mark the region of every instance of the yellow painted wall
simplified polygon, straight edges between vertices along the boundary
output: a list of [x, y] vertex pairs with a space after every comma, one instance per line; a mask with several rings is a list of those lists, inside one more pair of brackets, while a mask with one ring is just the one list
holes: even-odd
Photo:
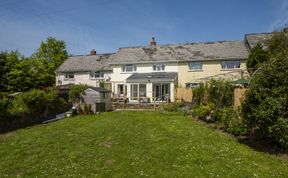
[[[196, 80], [212, 76], [216, 76], [215, 78], [219, 77], [220, 76], [228, 80], [230, 79], [231, 81], [231, 75], [229, 74], [229, 75], [226, 73], [230, 73], [233, 75], [233, 80], [234, 80], [236, 75], [240, 80], [241, 76], [241, 73], [239, 69], [235, 69], [225, 70], [221, 69], [221, 61], [202, 61], [202, 70], [200, 71], [190, 71], [188, 66], [188, 62], [183, 62], [178, 64], [178, 85], [181, 87], [185, 87], [185, 84]], [[240, 69], [244, 70], [244, 76], [247, 76], [246, 64], [244, 60], [241, 63]], [[226, 74], [224, 75], [218, 75], [220, 74]]]

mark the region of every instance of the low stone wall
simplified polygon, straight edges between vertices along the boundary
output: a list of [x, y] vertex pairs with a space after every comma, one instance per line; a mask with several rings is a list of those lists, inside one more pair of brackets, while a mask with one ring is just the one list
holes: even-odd
[[112, 108], [113, 110], [120, 109], [139, 109], [156, 110], [160, 105], [161, 107], [162, 103], [154, 103], [156, 104], [152, 103], [132, 103], [116, 102], [112, 102]]

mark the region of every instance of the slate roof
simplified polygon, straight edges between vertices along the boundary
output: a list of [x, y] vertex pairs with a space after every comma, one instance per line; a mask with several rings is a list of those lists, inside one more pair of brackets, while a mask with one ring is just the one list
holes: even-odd
[[247, 34], [245, 35], [245, 39], [247, 42], [250, 49], [251, 49], [257, 45], [257, 43], [259, 43], [265, 46], [265, 41], [266, 41], [270, 38], [272, 37], [273, 33], [250, 33], [252, 34]]
[[151, 82], [169, 82], [174, 81], [177, 77], [177, 72], [153, 72], [151, 73], [134, 73], [127, 78], [126, 81], [126, 82], [131, 83], [135, 82], [139, 83], [144, 82], [144, 83]]
[[248, 49], [246, 46], [244, 41], [220, 41], [216, 42], [196, 43], [177, 44], [169, 45], [147, 46], [120, 48], [117, 53], [110, 54], [75, 56], [70, 57], [55, 71], [59, 73], [64, 72], [83, 72], [87, 71], [112, 70], [109, 64], [146, 63], [176, 62], [187, 61], [203, 61], [207, 60], [232, 59], [246, 59], [248, 56]]
[[120, 48], [118, 52], [110, 56], [111, 64], [132, 63], [170, 62], [183, 61], [211, 60], [228, 59], [246, 59], [248, 56], [248, 50], [246, 46], [244, 41], [221, 41], [217, 42], [197, 43], [193, 43], [170, 45], [148, 46], [138, 47], [134, 47]]
[[99, 54], [95, 55], [91, 55], [75, 56], [70, 57], [55, 71], [58, 72], [82, 72], [89, 71], [112, 70], [109, 66], [110, 61], [109, 58], [112, 55], [110, 54]]

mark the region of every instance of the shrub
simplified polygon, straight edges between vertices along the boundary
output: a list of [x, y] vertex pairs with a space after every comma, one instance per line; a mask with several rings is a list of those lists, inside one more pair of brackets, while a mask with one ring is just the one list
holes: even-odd
[[10, 116], [8, 110], [11, 104], [11, 102], [5, 97], [1, 97], [0, 100], [0, 119], [2, 118], [6, 118]]
[[193, 89], [193, 100], [194, 104], [198, 105], [207, 104], [207, 93], [208, 85], [201, 83], [199, 83], [201, 84], [197, 87]]
[[49, 110], [49, 114], [55, 114], [66, 111], [66, 109], [67, 111], [70, 105], [61, 97], [60, 97], [56, 90], [52, 90], [46, 94], [45, 97], [47, 101], [47, 106]]
[[46, 115], [47, 111], [47, 101], [45, 97], [45, 92], [41, 90], [35, 89], [22, 93], [16, 96], [14, 100], [10, 109], [11, 114], [16, 115], [14, 116], [19, 116], [23, 117], [27, 116], [38, 117], [42, 117]]
[[207, 105], [195, 105], [192, 109], [192, 117], [197, 118], [195, 119], [200, 119], [205, 121], [210, 122], [214, 121], [212, 117], [211, 118], [211, 114], [213, 110], [215, 107], [216, 106], [212, 103], [208, 103]]
[[[288, 118], [288, 70], [288, 33], [276, 33], [271, 39], [267, 41], [265, 50], [267, 51], [267, 60], [261, 61], [257, 66], [258, 70], [253, 73], [250, 84], [250, 87], [246, 94], [246, 98], [242, 106], [243, 117], [247, 124], [250, 132], [261, 138], [271, 138], [278, 142], [281, 146], [285, 145], [285, 139], [287, 143], [287, 139], [281, 138], [281, 135], [285, 136], [286, 121], [284, 120]], [[259, 53], [254, 53], [255, 57], [259, 57]], [[252, 56], [253, 50], [251, 54]]]
[[271, 135], [272, 135], [274, 140], [282, 147], [286, 149], [288, 149], [288, 120], [283, 118], [279, 118], [275, 124], [270, 128]]
[[216, 110], [213, 116], [215, 118], [213, 119], [222, 123], [226, 132], [236, 135], [245, 135], [247, 132], [247, 127], [243, 119], [240, 114], [240, 112], [239, 110], [235, 110], [231, 107], [226, 107], [228, 108], [220, 109]]
[[91, 114], [92, 114], [91, 104], [84, 103], [83, 115], [84, 114], [88, 114], [86, 115]]
[[217, 108], [223, 108], [227, 107], [232, 106], [233, 102], [233, 98], [234, 88], [231, 82], [223, 80], [215, 80], [211, 79], [209, 83], [209, 87], [207, 87], [208, 98], [208, 102], [214, 103]]
[[88, 86], [86, 85], [81, 84], [79, 85], [75, 85], [70, 88], [69, 93], [69, 101], [72, 102], [79, 102], [80, 100], [80, 95], [84, 90], [88, 88]]
[[161, 104], [161, 109], [165, 111], [172, 112], [177, 112], [180, 106], [181, 108], [182, 104], [183, 103], [178, 102], [174, 102], [172, 103], [166, 103], [162, 105]]
[[206, 84], [200, 84], [198, 88], [193, 89], [193, 98], [194, 104], [201, 105], [205, 105], [209, 102], [214, 103], [217, 108], [223, 108], [228, 106], [232, 106], [233, 100], [233, 95], [234, 89], [233, 85], [229, 82], [224, 80], [216, 80], [212, 79]]

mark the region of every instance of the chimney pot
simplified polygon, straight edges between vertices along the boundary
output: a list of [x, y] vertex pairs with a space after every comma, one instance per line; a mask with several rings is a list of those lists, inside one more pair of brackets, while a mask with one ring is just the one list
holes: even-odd
[[96, 55], [96, 50], [94, 49], [90, 51], [90, 55]]
[[150, 42], [150, 46], [156, 46], [156, 44], [155, 37], [152, 37], [152, 40]]

